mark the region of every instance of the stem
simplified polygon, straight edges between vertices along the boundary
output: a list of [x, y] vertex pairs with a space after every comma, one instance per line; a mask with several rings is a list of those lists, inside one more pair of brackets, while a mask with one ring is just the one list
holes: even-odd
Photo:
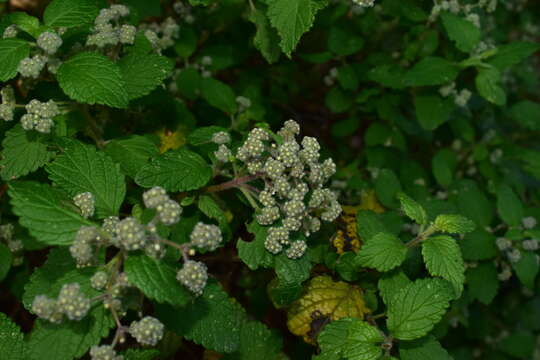
[[240, 185], [239, 189], [244, 195], [250, 204], [255, 210], [259, 211], [260, 209], [256, 202], [250, 193], [245, 187], [241, 186]]
[[405, 244], [407, 248], [411, 248], [417, 245], [428, 238], [430, 236], [435, 232], [436, 232], [436, 229], [434, 225], [430, 225], [426, 230], [422, 232], [414, 239]]
[[188, 254], [190, 245], [190, 243], [180, 244], [178, 244], [167, 239], [160, 239], [160, 242], [180, 250], [184, 261], [185, 262], [189, 260]]
[[226, 190], [231, 188], [240, 187], [240, 184], [241, 185], [254, 180], [260, 177], [260, 174], [256, 174], [252, 175], [248, 175], [237, 178], [220, 184], [214, 185], [209, 186], [203, 189], [204, 192], [212, 193], [213, 192], [218, 192]]

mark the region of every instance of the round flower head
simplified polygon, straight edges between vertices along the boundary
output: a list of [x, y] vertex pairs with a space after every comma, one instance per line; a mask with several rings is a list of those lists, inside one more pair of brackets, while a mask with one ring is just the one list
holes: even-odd
[[214, 152], [214, 155], [218, 161], [220, 161], [224, 163], [229, 161], [232, 155], [232, 152], [226, 145], [222, 144], [217, 148], [219, 149]]
[[268, 237], [267, 238], [264, 243], [266, 250], [273, 254], [277, 254], [281, 252], [283, 248], [283, 247], [279, 241], [277, 239]]
[[159, 220], [166, 225], [172, 225], [176, 223], [180, 220], [180, 216], [182, 212], [181, 206], [174, 200], [169, 199], [164, 202], [158, 205], [156, 208]]
[[146, 207], [149, 208], [155, 208], [159, 205], [169, 200], [169, 198], [166, 192], [162, 187], [156, 186], [147, 191], [143, 193], [143, 201]]
[[95, 345], [90, 348], [90, 352], [91, 360], [123, 360], [124, 358], [123, 356], [119, 355], [117, 355], [112, 345], [103, 345], [99, 346]]
[[6, 121], [12, 121], [13, 119], [14, 108], [11, 106], [7, 104], [2, 103], [1, 105], [0, 103], [0, 119], [2, 119]]
[[128, 217], [119, 222], [116, 227], [116, 231], [118, 239], [120, 245], [127, 250], [131, 251], [138, 250], [144, 248], [147, 242], [147, 238], [144, 227], [133, 217]]
[[271, 240], [272, 241], [276, 241], [284, 245], [288, 245], [289, 243], [289, 232], [286, 228], [282, 227], [272, 227], [268, 229], [267, 238]]
[[191, 260], [187, 260], [183, 265], [183, 266], [178, 272], [176, 277], [178, 281], [192, 292], [198, 296], [202, 294], [205, 287], [208, 279], [207, 268], [204, 263]]
[[222, 240], [222, 236], [220, 228], [218, 226], [209, 224], [205, 224], [201, 222], [198, 222], [190, 235], [190, 239], [193, 246], [203, 249], [211, 251], [215, 250], [220, 244]]
[[212, 137], [212, 142], [216, 143], [217, 144], [225, 144], [230, 142], [231, 140], [229, 133], [223, 131], [219, 131], [219, 132], [214, 133]]
[[295, 240], [291, 245], [286, 251], [286, 254], [288, 258], [293, 259], [297, 259], [303, 256], [307, 249], [307, 245], [305, 241], [301, 240]]
[[40, 35], [37, 39], [37, 45], [42, 49], [48, 54], [54, 54], [62, 44], [62, 40], [60, 36], [53, 32], [47, 31], [40, 34]]
[[71, 320], [80, 320], [85, 317], [88, 312], [90, 308], [90, 301], [85, 295], [80, 292], [80, 285], [77, 283], [64, 284], [57, 299], [57, 303], [59, 311], [63, 313]]
[[131, 25], [125, 25], [127, 24], [120, 26], [119, 35], [119, 41], [123, 44], [132, 44], [135, 42], [135, 38], [137, 30], [135, 26]]
[[94, 215], [95, 207], [95, 200], [93, 194], [89, 192], [84, 192], [76, 195], [73, 199], [75, 205], [79, 208], [80, 212], [83, 217], [88, 218]]
[[44, 295], [39, 295], [34, 298], [32, 305], [32, 312], [39, 317], [54, 323], [60, 323], [63, 317], [62, 313], [59, 313], [57, 305], [55, 300], [48, 297]]
[[33, 78], [37, 78], [40, 74], [44, 67], [46, 63], [46, 58], [40, 55], [35, 55], [35, 56], [22, 59], [18, 66], [18, 72], [24, 77]]
[[100, 290], [104, 289], [107, 284], [108, 280], [108, 276], [106, 272], [102, 271], [97, 271], [91, 278], [91, 285], [94, 289], [99, 290]]
[[3, 33], [3, 37], [4, 39], [9, 38], [15, 38], [18, 34], [18, 30], [16, 25], [12, 24], [5, 28], [4, 32]]
[[102, 229], [104, 231], [110, 235], [113, 236], [117, 235], [116, 234], [116, 227], [120, 220], [117, 216], [109, 216], [103, 220]]
[[75, 259], [76, 263], [80, 266], [86, 266], [91, 264], [93, 257], [93, 250], [92, 246], [88, 243], [80, 241], [75, 241], [69, 248], [71, 256]]
[[256, 217], [258, 223], [262, 225], [269, 225], [273, 223], [279, 219], [280, 217], [280, 212], [278, 207], [276, 206], [271, 206], [269, 207], [264, 207], [261, 211]]
[[157, 319], [153, 317], [147, 316], [139, 321], [132, 322], [129, 328], [129, 333], [136, 339], [139, 344], [143, 345], [147, 345], [154, 346], [162, 339], [164, 331], [164, 325]]

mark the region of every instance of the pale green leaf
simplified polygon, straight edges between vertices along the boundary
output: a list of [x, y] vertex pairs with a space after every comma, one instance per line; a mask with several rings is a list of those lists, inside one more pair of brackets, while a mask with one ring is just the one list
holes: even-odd
[[480, 29], [475, 26], [474, 24], [463, 17], [445, 11], [441, 13], [441, 18], [444, 26], [449, 38], [455, 43], [457, 48], [462, 51], [468, 53], [472, 51], [477, 46], [481, 39], [481, 34]]
[[454, 81], [459, 72], [459, 67], [454, 63], [439, 57], [426, 57], [414, 66], [405, 74], [404, 81], [407, 86], [422, 86], [441, 85]]
[[434, 226], [437, 231], [449, 233], [457, 233], [462, 234], [474, 231], [476, 226], [472, 221], [461, 215], [455, 214], [443, 214], [437, 216], [434, 223]]
[[406, 215], [417, 223], [422, 225], [427, 223], [427, 215], [424, 209], [420, 204], [410, 197], [404, 193], [398, 193], [398, 199], [400, 200], [402, 209]]
[[481, 69], [476, 77], [475, 81], [477, 90], [480, 95], [488, 101], [496, 105], [502, 106], [506, 104], [506, 94], [504, 90], [500, 85], [501, 81], [501, 73], [495, 68], [490, 68], [486, 69]]
[[521, 201], [519, 198], [509, 186], [503, 183], [497, 190], [497, 209], [501, 219], [509, 225], [513, 226], [517, 226], [521, 224], [521, 221], [524, 216], [523, 213], [523, 206]]
[[430, 274], [434, 276], [440, 276], [452, 283], [457, 298], [462, 294], [465, 277], [465, 267], [459, 246], [453, 238], [444, 235], [427, 238], [422, 244], [422, 254], [427, 268]]
[[54, 0], [46, 7], [43, 17], [45, 24], [52, 27], [70, 27], [90, 25], [98, 14], [99, 10], [94, 0]]
[[173, 67], [172, 61], [165, 57], [155, 54], [143, 54], [133, 53], [124, 57], [118, 62], [129, 100], [132, 100], [148, 94], [162, 83], [164, 79], [168, 77]]
[[435, 338], [430, 336], [425, 338], [410, 342], [404, 342], [400, 343], [399, 353], [400, 353], [401, 360], [454, 360]]
[[123, 173], [133, 178], [135, 177], [137, 172], [148, 163], [149, 159], [159, 154], [159, 150], [155, 143], [151, 141], [148, 137], [136, 135], [132, 135], [128, 137], [115, 139], [109, 142], [104, 151], [111, 157], [113, 161], [119, 164]]
[[231, 114], [235, 113], [237, 108], [236, 99], [234, 92], [230, 86], [216, 79], [212, 78], [203, 78], [201, 82], [201, 96], [211, 105], [227, 113]]
[[17, 75], [17, 71], [20, 61], [29, 56], [30, 48], [29, 43], [25, 41], [17, 39], [0, 39], [0, 81], [5, 82], [11, 79]]
[[400, 239], [393, 235], [388, 233], [379, 233], [371, 238], [361, 247], [356, 260], [358, 264], [364, 266], [376, 269], [383, 272], [388, 271], [400, 265], [405, 259], [408, 250], [404, 243]]
[[384, 274], [378, 281], [378, 287], [379, 291], [384, 303], [388, 305], [395, 294], [405, 287], [411, 283], [411, 281], [406, 274], [401, 271], [395, 271], [388, 273]]
[[253, 42], [255, 46], [261, 53], [268, 63], [272, 64], [278, 60], [280, 56], [279, 37], [275, 29], [271, 27], [268, 19], [263, 11], [258, 9], [253, 9], [249, 16], [249, 20], [255, 25], [257, 30]]

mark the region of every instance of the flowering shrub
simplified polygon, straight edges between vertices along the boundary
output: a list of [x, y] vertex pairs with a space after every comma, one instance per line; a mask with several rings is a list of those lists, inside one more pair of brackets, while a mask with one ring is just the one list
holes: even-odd
[[1, 152], [0, 294], [0, 358], [12, 360], [91, 360], [182, 359], [275, 360], [279, 359], [356, 360], [540, 359], [540, 301], [539, 258], [540, 224], [540, 82], [539, 73], [540, 3], [526, 0], [161, 0], [61, 0], [25, 2], [0, 0], [0, 98]]

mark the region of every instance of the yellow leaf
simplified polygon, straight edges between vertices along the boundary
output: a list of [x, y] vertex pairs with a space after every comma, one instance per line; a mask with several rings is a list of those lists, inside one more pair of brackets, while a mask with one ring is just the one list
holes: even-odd
[[175, 131], [171, 131], [166, 129], [160, 129], [157, 133], [160, 139], [160, 152], [163, 153], [171, 149], [178, 149], [186, 143], [186, 138], [183, 131], [179, 129]]
[[381, 213], [385, 210], [384, 208], [379, 202], [375, 194], [375, 190], [369, 190], [367, 191], [363, 191], [361, 195], [361, 201], [360, 205], [358, 209], [366, 210], [370, 210], [377, 213]]
[[331, 321], [349, 317], [363, 319], [364, 315], [371, 311], [366, 307], [363, 297], [362, 291], [359, 287], [340, 281], [333, 281], [331, 277], [324, 275], [311, 279], [306, 289], [305, 295], [296, 301], [291, 307], [288, 313], [288, 320], [287, 324], [290, 331], [294, 334], [303, 337], [306, 342], [313, 343], [319, 333], [324, 325]]

